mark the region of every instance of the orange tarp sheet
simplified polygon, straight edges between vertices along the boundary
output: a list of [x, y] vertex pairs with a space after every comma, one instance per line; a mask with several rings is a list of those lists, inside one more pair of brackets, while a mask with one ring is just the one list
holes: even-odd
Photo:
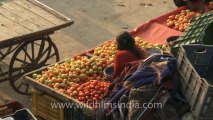
[[[166, 39], [171, 36], [177, 36], [181, 35], [182, 32], [178, 31], [174, 29], [172, 29], [166, 26], [166, 22], [167, 18], [171, 15], [175, 15], [178, 14], [183, 10], [187, 9], [186, 6], [182, 6], [184, 7], [177, 8], [177, 9], [165, 14], [153, 19], [142, 25], [131, 31], [130, 32], [134, 37], [138, 36], [142, 38], [144, 40], [151, 43], [161, 43], [165, 44], [166, 43]], [[209, 12], [208, 5], [208, 3], [206, 3], [205, 8], [205, 12]], [[199, 2], [198, 2], [194, 4], [197, 4], [198, 6]]]

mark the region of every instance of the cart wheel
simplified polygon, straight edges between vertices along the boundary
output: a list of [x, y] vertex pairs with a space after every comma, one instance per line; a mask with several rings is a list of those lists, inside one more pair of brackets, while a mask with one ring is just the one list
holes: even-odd
[[9, 74], [9, 80], [11, 85], [14, 90], [21, 94], [28, 95], [31, 93], [29, 84], [28, 84], [22, 79], [21, 78], [24, 74], [31, 71], [42, 67], [43, 66], [49, 65], [59, 61], [59, 54], [56, 46], [52, 41], [49, 36], [45, 36], [38, 40], [28, 41], [23, 43], [14, 53], [11, 59], [11, 61], [9, 67], [8, 76]]
[[9, 48], [3, 49], [1, 50], [0, 48], [0, 61], [2, 61], [6, 56], [9, 51], [10, 51], [11, 47], [7, 47]]
[[2, 49], [0, 47], [0, 82], [3, 82], [8, 80], [6, 79], [5, 79], [7, 74], [3, 68], [2, 63], [3, 65], [2, 61], [8, 54], [11, 49], [11, 47], [6, 48]]

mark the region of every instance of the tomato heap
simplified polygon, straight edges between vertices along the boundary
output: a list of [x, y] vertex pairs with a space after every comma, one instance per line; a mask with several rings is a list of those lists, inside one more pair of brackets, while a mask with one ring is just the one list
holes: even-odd
[[136, 45], [140, 46], [140, 47], [145, 49], [148, 48], [159, 48], [165, 52], [169, 52], [170, 51], [168, 46], [164, 44], [158, 44], [160, 43], [152, 44], [142, 40], [140, 37], [135, 37]]
[[33, 74], [33, 78], [37, 80], [39, 82], [49, 86], [57, 90], [63, 89], [67, 90], [66, 89], [70, 87], [70, 82], [78, 83], [80, 84], [84, 83], [89, 80], [106, 80], [106, 79], [103, 75], [103, 68], [104, 70], [107, 66], [107, 61], [106, 59], [102, 59], [98, 57], [93, 56], [95, 57], [90, 58], [86, 56], [77, 56], [75, 57], [70, 59], [66, 59], [65, 62], [64, 62], [60, 64], [56, 63], [56, 64], [52, 66], [47, 68], [48, 69], [44, 71], [43, 70], [41, 74]]
[[73, 98], [77, 99], [77, 100], [86, 104], [91, 107], [95, 110], [98, 108], [98, 103], [103, 99], [104, 95], [107, 91], [110, 84], [108, 82], [95, 80], [90, 80], [80, 85], [76, 83], [70, 82], [71, 86], [68, 90], [63, 92], [64, 93]]
[[111, 65], [109, 64], [113, 65], [114, 61], [114, 57], [117, 50], [116, 45], [116, 44], [115, 40], [111, 40], [113, 41], [108, 41], [103, 44], [104, 45], [99, 46], [94, 49], [94, 53], [93, 54], [102, 58], [105, 58], [107, 61], [108, 65]]
[[190, 25], [190, 21], [194, 16], [198, 16], [201, 14], [199, 13], [193, 12], [188, 9], [186, 10], [181, 10], [181, 12], [179, 14], [175, 15], [173, 15], [169, 16], [166, 22], [167, 22], [166, 25], [171, 28], [175, 29], [182, 32], [186, 30], [185, 29]]
[[[106, 58], [107, 59], [107, 63], [109, 63], [106, 65], [113, 65], [114, 61], [115, 54], [117, 51], [117, 45], [115, 40], [111, 40], [106, 42], [102, 45], [95, 48], [94, 51], [93, 55], [98, 56], [102, 58]], [[156, 47], [168, 52], [169, 50], [168, 46], [163, 44], [152, 44], [145, 41], [140, 37], [136, 36], [138, 37], [133, 38], [135, 39], [135, 44], [140, 47], [145, 49], [148, 48], [156, 48]]]
[[80, 85], [75, 83], [70, 83], [72, 84], [70, 88], [67, 90], [67, 94], [72, 97], [77, 99], [77, 100], [82, 102], [85, 103], [94, 103], [99, 101], [103, 99], [104, 95], [107, 91], [109, 86], [109, 83], [104, 81], [92, 80], [91, 80], [87, 81], [87, 82]]

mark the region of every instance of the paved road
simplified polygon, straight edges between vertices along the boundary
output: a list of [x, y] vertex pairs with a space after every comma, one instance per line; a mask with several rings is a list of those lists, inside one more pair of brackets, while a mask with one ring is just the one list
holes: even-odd
[[[168, 1], [169, 0], [39, 0], [42, 2], [72, 19], [75, 23], [72, 26], [65, 28], [51, 36], [58, 47], [61, 59], [71, 56], [75, 55], [88, 49], [96, 46], [107, 40], [112, 38], [119, 32], [123, 30], [131, 30], [151, 19], [168, 12], [171, 10], [176, 9], [172, 2], [172, 0]], [[8, 82], [3, 82], [5, 83], [0, 83], [0, 94], [3, 94], [19, 101], [23, 104], [28, 108], [32, 107], [31, 106], [30, 96], [23, 96], [18, 94], [13, 91]]]

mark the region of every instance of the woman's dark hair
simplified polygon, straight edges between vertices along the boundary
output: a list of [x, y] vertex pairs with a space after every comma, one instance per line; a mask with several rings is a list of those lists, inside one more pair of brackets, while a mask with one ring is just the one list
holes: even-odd
[[132, 52], [139, 60], [141, 57], [141, 55], [138, 49], [136, 48], [135, 43], [135, 39], [126, 31], [119, 33], [116, 38], [117, 45], [117, 49], [120, 50], [126, 50]]
[[175, 4], [177, 7], [181, 7], [187, 5], [185, 4], [187, 3], [182, 0], [173, 0]]

